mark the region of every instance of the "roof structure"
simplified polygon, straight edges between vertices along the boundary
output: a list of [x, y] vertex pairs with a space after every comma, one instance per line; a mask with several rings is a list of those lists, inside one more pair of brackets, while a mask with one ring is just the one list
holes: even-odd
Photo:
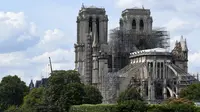
[[155, 48], [151, 49], [141, 50], [144, 52], [167, 52], [167, 49], [161, 48]]
[[132, 55], [140, 53], [152, 53], [150, 52], [159, 53], [169, 53], [167, 49], [163, 48], [155, 48], [151, 49], [147, 49], [134, 52], [130, 53]]

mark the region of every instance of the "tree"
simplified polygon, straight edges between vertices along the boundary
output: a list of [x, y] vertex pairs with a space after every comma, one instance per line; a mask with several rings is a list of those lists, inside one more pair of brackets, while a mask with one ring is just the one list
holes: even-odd
[[54, 85], [60, 85], [72, 83], [81, 83], [80, 78], [79, 79], [80, 74], [76, 71], [72, 70], [64, 71], [66, 70], [55, 70], [57, 71], [53, 71], [53, 72], [49, 78], [48, 80], [48, 84], [49, 86]]
[[25, 82], [21, 81], [21, 79], [15, 75], [16, 76], [7, 76], [3, 78], [0, 84], [0, 108], [4, 110], [5, 110], [9, 107], [13, 105], [13, 106], [17, 106], [21, 105], [23, 101], [23, 97], [27, 94], [29, 90], [27, 86], [26, 87]]
[[61, 93], [61, 95], [59, 101], [59, 105], [60, 111], [65, 110], [63, 111], [68, 111], [69, 107], [72, 105], [78, 105], [83, 104], [83, 99], [85, 95], [85, 93], [83, 87], [85, 85], [78, 83], [73, 83], [65, 85]]
[[[18, 109], [16, 106], [11, 106], [4, 112], [22, 112], [19, 107]], [[24, 112], [24, 111], [23, 110], [23, 112]]]
[[181, 98], [185, 98], [193, 101], [200, 101], [200, 83], [196, 83], [192, 84], [185, 88], [180, 91], [180, 96]]
[[48, 85], [45, 91], [45, 103], [46, 103], [52, 108], [57, 108], [57, 110], [60, 105], [60, 102], [59, 101], [63, 94], [63, 91], [69, 91], [65, 89], [68, 84], [77, 83], [81, 84], [80, 78], [79, 77], [79, 73], [77, 71], [71, 70], [66, 71], [64, 70], [55, 70], [57, 71], [53, 71], [53, 72], [49, 78], [48, 81]]
[[21, 107], [24, 112], [36, 112], [38, 106], [43, 105], [44, 103], [44, 88], [42, 87], [38, 88], [35, 88], [30, 91], [29, 94], [24, 97], [24, 102]]
[[121, 102], [132, 100], [136, 100], [143, 101], [142, 97], [141, 97], [139, 92], [138, 92], [136, 88], [130, 88], [121, 93], [117, 101], [118, 103]]
[[83, 103], [86, 104], [98, 104], [102, 103], [102, 98], [103, 98], [99, 90], [96, 88], [90, 85], [85, 85], [84, 87], [85, 95], [83, 101], [84, 99]]

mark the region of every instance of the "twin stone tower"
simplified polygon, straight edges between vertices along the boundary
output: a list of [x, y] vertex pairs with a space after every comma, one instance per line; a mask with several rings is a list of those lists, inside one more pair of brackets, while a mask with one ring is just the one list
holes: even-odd
[[[81, 75], [82, 80], [85, 84], [89, 84], [96, 85], [98, 88], [101, 84], [101, 76], [108, 73], [108, 58], [106, 54], [108, 54], [108, 17], [104, 8], [98, 8], [93, 6], [89, 7], [82, 6], [81, 10], [79, 10], [79, 13], [77, 19], [77, 43], [74, 45], [75, 49], [75, 68]], [[139, 32], [146, 32], [150, 33], [152, 30], [152, 18], [150, 15], [150, 10], [142, 9], [127, 9], [122, 12], [122, 17], [120, 20], [120, 28], [123, 28], [127, 30], [132, 29], [134, 29]]]

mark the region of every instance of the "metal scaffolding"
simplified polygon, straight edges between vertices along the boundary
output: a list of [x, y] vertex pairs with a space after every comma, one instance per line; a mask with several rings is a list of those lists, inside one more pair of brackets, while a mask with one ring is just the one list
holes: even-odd
[[162, 48], [169, 49], [170, 47], [170, 43], [169, 33], [163, 28], [157, 28], [153, 29], [151, 33], [149, 33], [142, 31], [136, 32], [134, 29], [130, 30], [120, 29], [118, 26], [117, 28], [111, 29], [110, 32], [111, 32], [110, 35], [108, 45], [109, 43], [109, 52], [108, 54], [110, 55], [109, 62], [109, 71], [111, 72], [115, 72], [121, 69], [127, 65], [129, 64], [129, 57], [130, 53], [135, 52], [140, 50], [156, 48]]

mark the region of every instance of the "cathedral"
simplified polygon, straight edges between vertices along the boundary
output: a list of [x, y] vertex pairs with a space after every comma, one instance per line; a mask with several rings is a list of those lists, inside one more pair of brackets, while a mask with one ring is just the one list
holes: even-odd
[[198, 80], [188, 73], [188, 51], [186, 39], [181, 36], [179, 41], [176, 41], [175, 46], [170, 52], [169, 48], [169, 39], [168, 32], [161, 29], [152, 29], [153, 20], [149, 9], [139, 8], [136, 7], [122, 11], [121, 17], [119, 20], [119, 27], [111, 30], [108, 36], [108, 17], [105, 9], [93, 6], [87, 7], [83, 5], [79, 11], [77, 18], [77, 42], [74, 46], [75, 50], [75, 69], [80, 73], [81, 81], [85, 84], [93, 85], [99, 89], [103, 97], [103, 103], [115, 103], [117, 98], [121, 92], [125, 91], [127, 88], [134, 87], [138, 90], [143, 98], [150, 103], [157, 103], [171, 97], [179, 97], [179, 93], [181, 89], [190, 84]]

